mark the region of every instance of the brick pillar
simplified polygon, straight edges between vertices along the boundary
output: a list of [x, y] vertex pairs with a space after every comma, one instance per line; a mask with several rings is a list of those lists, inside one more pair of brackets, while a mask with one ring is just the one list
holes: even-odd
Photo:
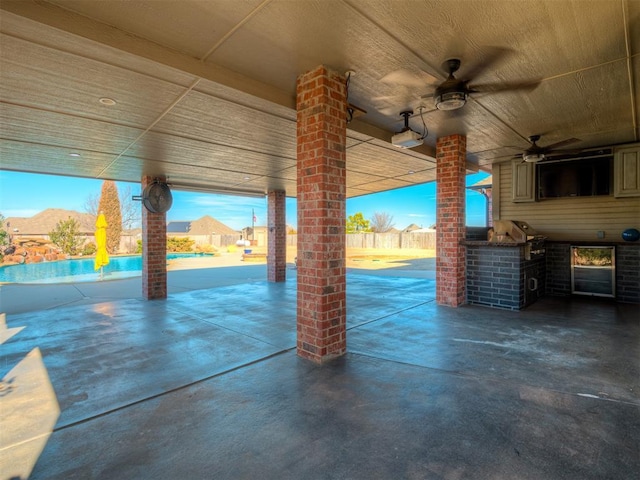
[[[167, 298], [166, 242], [166, 213], [153, 213], [147, 210], [143, 204], [142, 209], [142, 295], [148, 300], [157, 299]], [[141, 181], [143, 191], [147, 186], [155, 181], [159, 177], [143, 176]]]
[[345, 78], [321, 66], [297, 78], [297, 204], [298, 228], [297, 255], [298, 259], [297, 278], [297, 352], [299, 356], [320, 363], [346, 353], [346, 266], [345, 259], [346, 135], [346, 97]]
[[286, 197], [284, 191], [269, 191], [267, 196], [268, 200], [268, 246], [267, 265], [268, 281], [273, 282], [284, 282], [286, 278]]
[[452, 135], [437, 139], [436, 149], [437, 161], [437, 168], [436, 257], [436, 300], [438, 304], [456, 307], [464, 303], [466, 294], [465, 281], [466, 250], [461, 243], [465, 236], [465, 191], [466, 137], [462, 135]]
[[491, 227], [493, 226], [493, 208], [492, 191], [492, 187], [488, 187], [483, 193], [485, 197], [486, 201], [486, 226]]

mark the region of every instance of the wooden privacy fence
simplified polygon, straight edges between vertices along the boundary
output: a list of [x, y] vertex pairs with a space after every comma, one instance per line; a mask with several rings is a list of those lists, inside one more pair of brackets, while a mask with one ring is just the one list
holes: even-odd
[[[227, 235], [212, 234], [210, 235], [186, 235], [195, 242], [195, 245], [211, 245], [217, 248], [226, 247], [230, 245], [235, 245], [237, 241], [241, 238], [241, 234]], [[172, 236], [169, 233], [168, 236]]]
[[[435, 250], [436, 246], [436, 239], [435, 232], [422, 232], [418, 233], [368, 233], [346, 234], [346, 248], [367, 248], [390, 249], [430, 249]], [[287, 235], [287, 246], [296, 246], [297, 242], [297, 235]]]
[[[198, 246], [207, 245], [211, 245], [216, 248], [224, 248], [231, 245], [235, 245], [236, 243], [241, 237], [240, 233], [232, 235], [217, 235], [219, 234], [201, 235], [177, 234], [168, 233], [166, 237], [189, 238], [194, 241], [194, 245]], [[141, 239], [141, 236], [137, 235], [121, 235], [120, 244], [120, 251], [129, 253], [134, 252], [137, 246], [137, 241]]]
[[[436, 246], [436, 241], [435, 232], [422, 232], [418, 233], [368, 233], [346, 234], [346, 248], [404, 249], [428, 249], [435, 250]], [[168, 234], [169, 237], [173, 236], [178, 237], [187, 237], [193, 240], [196, 245], [211, 245], [216, 248], [224, 248], [230, 245], [235, 245], [242, 235], [176, 235]], [[121, 240], [121, 251], [134, 251], [137, 244], [136, 242], [139, 237], [122, 235]], [[287, 235], [287, 246], [297, 246], [297, 234]]]

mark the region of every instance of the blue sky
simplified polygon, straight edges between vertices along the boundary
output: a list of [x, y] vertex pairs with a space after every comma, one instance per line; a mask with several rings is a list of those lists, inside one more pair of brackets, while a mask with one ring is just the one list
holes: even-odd
[[[84, 212], [88, 198], [101, 194], [102, 181], [89, 179], [21, 173], [0, 170], [0, 213], [5, 217], [30, 217], [48, 208], [57, 208]], [[436, 183], [430, 183], [351, 199], [347, 200], [347, 216], [360, 212], [369, 220], [376, 212], [392, 214], [395, 228], [402, 229], [413, 223], [426, 228], [435, 223], [436, 201]], [[230, 227], [238, 230], [251, 225], [251, 215], [254, 210], [257, 218], [256, 225], [266, 225], [267, 203], [266, 198], [255, 198], [188, 192], [173, 190], [173, 205], [167, 216], [168, 221], [195, 220], [205, 215], [210, 215]], [[483, 196], [467, 189], [467, 226], [485, 226], [485, 200]], [[287, 198], [287, 223], [295, 227], [297, 222], [295, 198]], [[117, 182], [119, 192], [129, 187], [135, 196], [141, 193], [140, 184]], [[487, 177], [485, 173], [467, 176], [467, 186]]]

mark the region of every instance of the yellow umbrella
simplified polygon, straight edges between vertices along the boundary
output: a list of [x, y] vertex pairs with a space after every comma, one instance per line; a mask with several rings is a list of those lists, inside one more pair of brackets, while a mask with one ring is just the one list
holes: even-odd
[[96, 247], [96, 255], [94, 265], [94, 269], [96, 270], [100, 269], [100, 275], [102, 279], [102, 268], [109, 264], [109, 257], [106, 248], [106, 227], [108, 226], [104, 214], [100, 213], [96, 221], [96, 229], [95, 233]]

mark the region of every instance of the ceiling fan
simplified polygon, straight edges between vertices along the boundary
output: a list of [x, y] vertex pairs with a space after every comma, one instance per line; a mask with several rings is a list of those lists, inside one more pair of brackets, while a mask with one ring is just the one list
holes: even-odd
[[571, 138], [543, 147], [537, 145], [537, 141], [542, 137], [539, 135], [533, 135], [528, 137], [531, 144], [523, 153], [515, 155], [515, 158], [522, 158], [523, 161], [529, 163], [536, 163], [544, 160], [556, 155], [566, 155], [576, 153], [580, 153], [581, 149], [568, 150], [559, 148], [580, 141], [578, 138]]
[[533, 90], [541, 83], [537, 79], [524, 82], [511, 82], [480, 84], [473, 84], [473, 80], [484, 70], [488, 70], [497, 60], [511, 53], [510, 49], [495, 47], [483, 48], [481, 61], [476, 62], [475, 66], [465, 70], [465, 75], [464, 79], [456, 78], [455, 74], [460, 68], [462, 63], [459, 58], [451, 58], [445, 61], [441, 67], [448, 76], [444, 81], [439, 83], [435, 77], [420, 70], [419, 75], [414, 71], [404, 69], [392, 72], [384, 76], [381, 81], [388, 84], [398, 84], [412, 89], [427, 86], [435, 89], [431, 92], [420, 96], [420, 100], [433, 98], [436, 110], [455, 110], [464, 106], [470, 95], [478, 93], [494, 93], [506, 91], [526, 90]]
[[[461, 65], [461, 61], [455, 57], [447, 60], [443, 63], [442, 67], [448, 74], [447, 79], [442, 83], [436, 87], [434, 92], [429, 94], [423, 95], [422, 98], [433, 98], [435, 106], [438, 110], [455, 110], [464, 106], [469, 96], [476, 93], [494, 93], [504, 91], [527, 90], [534, 90], [538, 85], [540, 81], [535, 81], [520, 83], [482, 84], [470, 85], [476, 75], [480, 70], [479, 66], [467, 73], [468, 80], [457, 79], [454, 75], [459, 69]], [[491, 61], [482, 63], [482, 68], [487, 68], [488, 63], [493, 63], [497, 57], [503, 54], [495, 54]]]

